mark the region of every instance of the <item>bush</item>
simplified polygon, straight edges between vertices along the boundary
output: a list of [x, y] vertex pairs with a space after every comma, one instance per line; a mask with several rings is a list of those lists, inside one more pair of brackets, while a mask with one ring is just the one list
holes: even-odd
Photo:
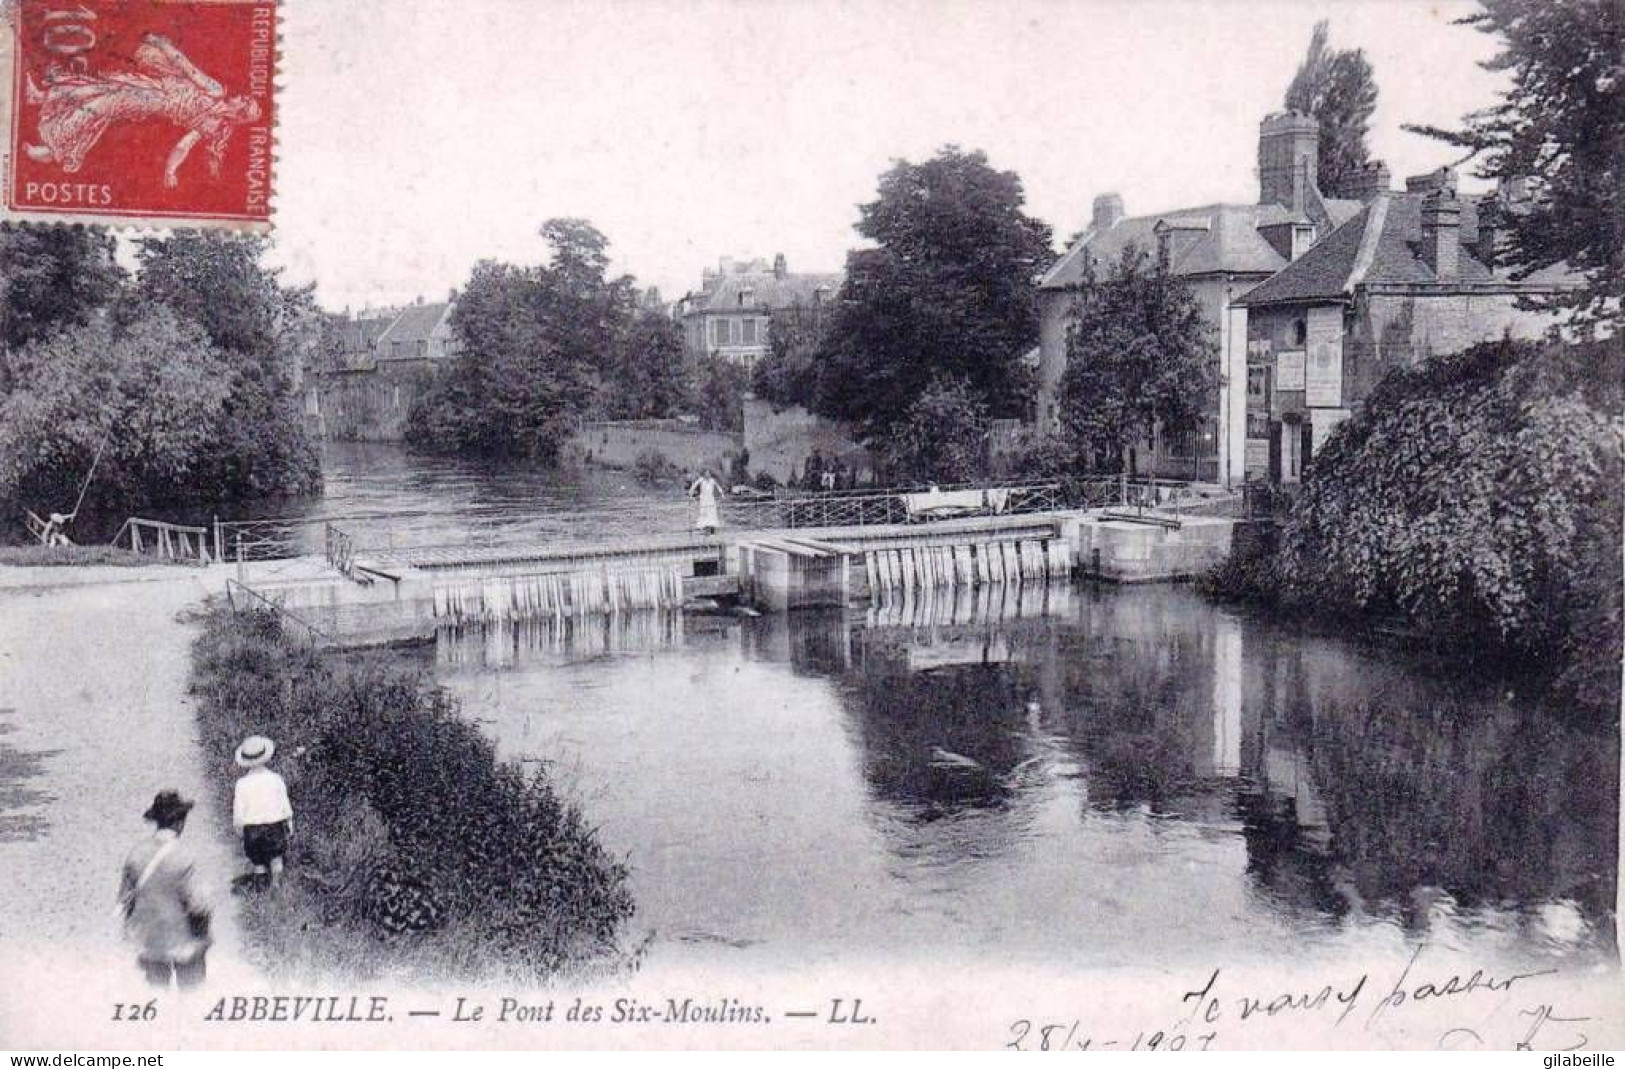
[[1255, 526], [1238, 524], [1234, 530], [1232, 549], [1223, 560], [1198, 577], [1195, 584], [1201, 593], [1219, 600], [1272, 605], [1280, 601], [1282, 586], [1278, 549], [1272, 527], [1263, 525]]
[[1587, 345], [1497, 342], [1388, 375], [1315, 456], [1283, 529], [1276, 577], [1261, 564], [1236, 561], [1211, 579], [1216, 589], [1278, 586], [1284, 603], [1318, 613], [1343, 611], [1398, 620], [1412, 629], [1443, 637], [1458, 651], [1514, 658], [1557, 683], [1588, 709], [1617, 712], [1621, 640], [1620, 519], [1625, 460], [1622, 442], [1625, 345], [1616, 341]]
[[[626, 963], [617, 938], [634, 909], [624, 865], [608, 856], [576, 808], [562, 801], [544, 775], [498, 762], [493, 744], [462, 718], [452, 696], [416, 673], [377, 659], [340, 660], [304, 649], [283, 633], [274, 614], [215, 612], [194, 648], [193, 682], [203, 740], [220, 796], [228, 806], [236, 775], [231, 756], [243, 736], [256, 733], [273, 737], [295, 807], [297, 832], [285, 892], [250, 899], [244, 917], [251, 941], [271, 969], [294, 967], [349, 972], [433, 971], [436, 979], [500, 977], [531, 982], [582, 968], [617, 968]], [[416, 920], [384, 907], [404, 897], [419, 904]]]
[[636, 478], [642, 485], [651, 486], [669, 484], [680, 480], [683, 474], [682, 470], [660, 451], [653, 449], [645, 449], [639, 453], [634, 462], [633, 470]]

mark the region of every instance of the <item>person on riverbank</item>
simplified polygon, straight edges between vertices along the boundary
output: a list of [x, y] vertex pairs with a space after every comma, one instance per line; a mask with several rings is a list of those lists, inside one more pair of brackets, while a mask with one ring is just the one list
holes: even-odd
[[205, 981], [211, 912], [195, 884], [194, 861], [179, 840], [193, 803], [172, 789], [158, 792], [143, 818], [155, 824], [155, 832], [135, 845], [124, 862], [118, 898], [126, 935], [138, 946], [137, 960], [150, 985], [167, 989], [172, 979], [179, 990], [196, 987]]
[[276, 750], [272, 739], [257, 735], [245, 739], [235, 753], [235, 763], [248, 771], [238, 779], [234, 792], [233, 821], [242, 836], [244, 852], [253, 868], [255, 886], [262, 889], [274, 886], [280, 878], [293, 822], [293, 814], [285, 780], [267, 766]]
[[720, 526], [719, 511], [719, 501], [724, 491], [709, 469], [705, 469], [689, 488], [688, 495], [698, 500], [698, 508], [694, 527], [713, 535]]

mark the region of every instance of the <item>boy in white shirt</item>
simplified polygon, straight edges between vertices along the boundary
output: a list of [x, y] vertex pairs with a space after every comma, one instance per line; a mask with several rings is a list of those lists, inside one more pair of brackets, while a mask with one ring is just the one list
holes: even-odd
[[239, 766], [248, 770], [235, 785], [233, 813], [234, 824], [242, 835], [245, 854], [253, 866], [256, 883], [263, 887], [273, 886], [280, 877], [293, 821], [293, 814], [283, 777], [266, 767], [275, 751], [275, 743], [267, 737], [255, 735], [245, 739], [236, 751], [235, 760]]

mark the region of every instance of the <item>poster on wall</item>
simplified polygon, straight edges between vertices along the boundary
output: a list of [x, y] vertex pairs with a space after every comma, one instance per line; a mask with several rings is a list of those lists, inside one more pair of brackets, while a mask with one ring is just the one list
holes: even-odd
[[1305, 368], [1306, 354], [1302, 350], [1283, 351], [1278, 354], [1276, 365], [1276, 390], [1281, 391], [1300, 391], [1305, 389]]
[[1341, 346], [1342, 320], [1340, 310], [1314, 308], [1309, 311], [1307, 326], [1306, 404], [1310, 407], [1338, 408], [1342, 406], [1341, 385], [1342, 357]]
[[1305, 377], [1306, 404], [1313, 408], [1339, 408], [1341, 404], [1341, 357], [1340, 346], [1334, 341], [1310, 342]]

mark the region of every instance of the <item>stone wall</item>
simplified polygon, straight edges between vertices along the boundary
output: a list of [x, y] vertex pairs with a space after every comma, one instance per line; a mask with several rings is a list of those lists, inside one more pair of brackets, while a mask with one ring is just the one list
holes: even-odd
[[1518, 308], [1515, 295], [1466, 292], [1437, 296], [1361, 291], [1352, 325], [1344, 340], [1343, 371], [1346, 393], [1355, 405], [1367, 395], [1380, 379], [1395, 367], [1413, 367], [1432, 356], [1457, 353], [1481, 342], [1498, 340], [1507, 335], [1521, 339], [1538, 339], [1555, 323], [1551, 316]]
[[586, 462], [619, 469], [634, 468], [639, 456], [650, 451], [657, 452], [689, 474], [709, 467], [724, 483], [743, 447], [740, 433], [711, 431], [673, 420], [632, 420], [584, 423], [568, 442], [567, 451]]
[[873, 459], [865, 448], [855, 441], [848, 426], [821, 417], [800, 406], [792, 406], [779, 410], [763, 399], [748, 396], [744, 403], [744, 447], [748, 452], [750, 469], [753, 474], [765, 472], [781, 483], [800, 477], [814, 449], [826, 460], [837, 459], [845, 466], [856, 471], [859, 479], [869, 478], [874, 471]]
[[432, 369], [421, 362], [381, 362], [376, 370], [330, 373], [306, 379], [304, 411], [307, 428], [318, 437], [333, 440], [392, 442], [403, 440], [406, 417], [432, 376]]

